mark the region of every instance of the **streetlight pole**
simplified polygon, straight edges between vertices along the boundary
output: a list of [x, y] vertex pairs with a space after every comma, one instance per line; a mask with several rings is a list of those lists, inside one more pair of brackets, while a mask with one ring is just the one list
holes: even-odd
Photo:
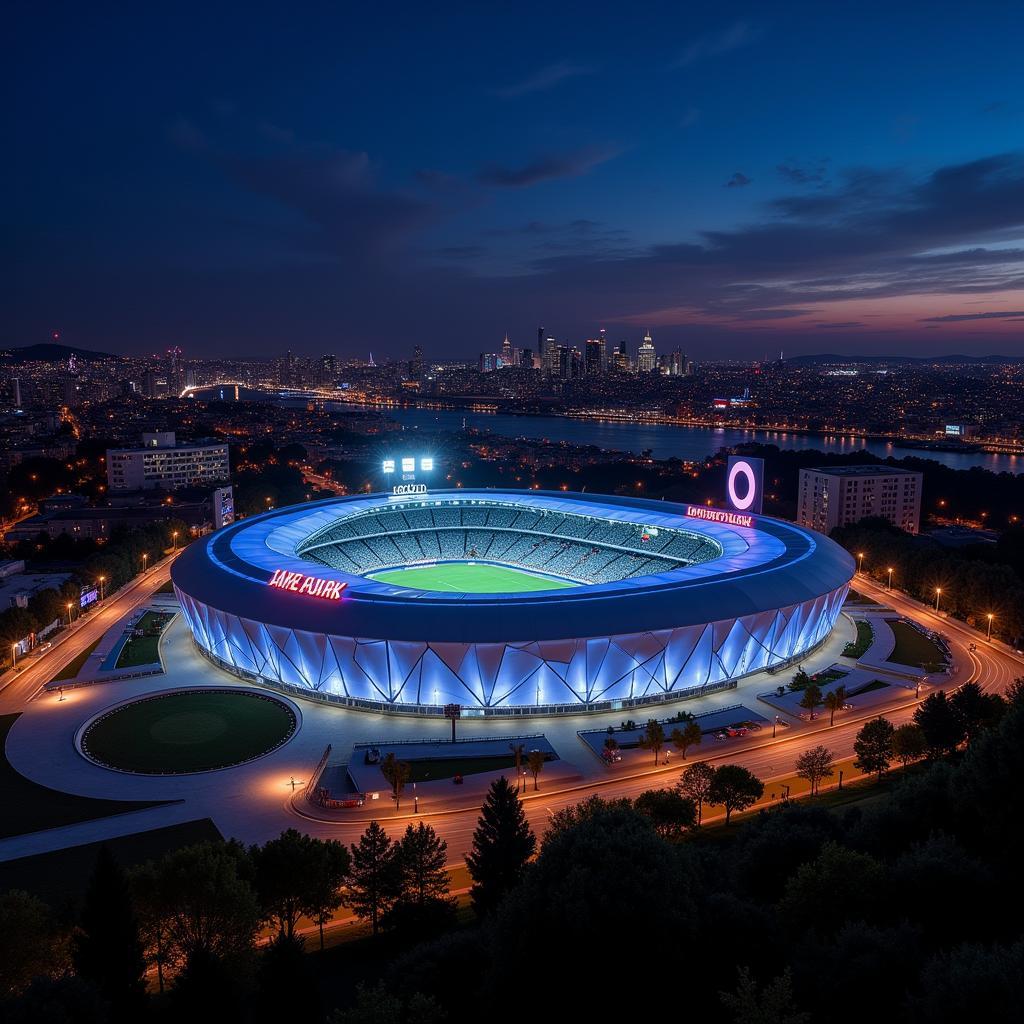
[[72, 625], [72, 616], [71, 614], [72, 604], [73, 603], [69, 602], [66, 604], [66, 608], [68, 616], [68, 626]]
[[176, 540], [178, 535], [178, 531], [176, 530], [172, 532], [172, 552], [176, 552]]
[[942, 591], [940, 587], [936, 587], [935, 613], [939, 613], [939, 604]]
[[858, 567], [858, 571], [863, 575], [863, 566], [864, 552], [859, 552], [858, 555], [859, 564]]
[[776, 736], [777, 727], [779, 720], [779, 715], [776, 714], [774, 717], [773, 726], [773, 734], [772, 732], [773, 740]]
[[102, 602], [104, 599], [104, 585], [106, 577], [102, 575], [98, 577], [100, 589], [100, 601]]
[[987, 638], [988, 642], [991, 642], [992, 624], [994, 618], [993, 613], [987, 613]]
[[12, 670], [16, 669], [17, 643], [12, 643]]
[[145, 574], [148, 570], [148, 553], [142, 553], [143, 567], [143, 573]]
[[890, 592], [892, 588], [892, 580], [893, 568], [889, 566], [887, 570], [888, 576], [887, 588]]

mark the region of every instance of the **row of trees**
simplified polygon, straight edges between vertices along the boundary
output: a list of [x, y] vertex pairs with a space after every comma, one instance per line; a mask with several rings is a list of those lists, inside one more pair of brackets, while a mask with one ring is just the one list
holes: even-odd
[[77, 541], [66, 535], [53, 539], [41, 534], [38, 543], [22, 542], [10, 552], [16, 556], [43, 562], [55, 560], [76, 562], [78, 566], [71, 578], [58, 589], [49, 588], [33, 596], [25, 608], [9, 608], [0, 613], [0, 663], [11, 661], [11, 645], [57, 620], [68, 618], [67, 604], [72, 603], [72, 615], [78, 615], [81, 586], [100, 586], [101, 577], [104, 594], [109, 595], [143, 571], [147, 564], [151, 566], [174, 544], [181, 546], [190, 536], [189, 526], [183, 521], [174, 518], [132, 530], [119, 530], [103, 545], [91, 540]]
[[[150, 1010], [146, 973], [153, 968], [158, 988], [176, 1015], [198, 1015], [205, 1020], [213, 1007], [225, 1013], [219, 1019], [238, 1019], [235, 1001], [265, 1007], [287, 1004], [292, 972], [299, 984], [305, 977], [304, 940], [297, 928], [304, 917], [317, 926], [322, 950], [324, 926], [343, 905], [370, 924], [374, 934], [387, 927], [408, 940], [434, 934], [452, 924], [455, 907], [445, 866], [447, 846], [428, 824], [410, 825], [400, 840], [393, 841], [375, 821], [351, 848], [289, 830], [265, 844], [247, 849], [238, 842], [208, 842], [182, 848], [126, 873], [106, 848], [102, 848], [80, 913], [72, 928], [62, 926], [38, 899], [16, 890], [0, 896], [0, 995], [12, 1013], [32, 1018], [42, 1004], [59, 1003], [80, 1012], [85, 1004], [115, 1024], [134, 1024]], [[261, 953], [256, 944], [263, 929], [271, 934]], [[257, 1018], [271, 1017], [260, 1009]]]
[[925, 604], [935, 602], [936, 588], [942, 588], [942, 609], [970, 624], [985, 625], [988, 613], [993, 614], [993, 633], [1011, 638], [1024, 637], [1024, 580], [1010, 564], [993, 560], [999, 554], [990, 545], [977, 554], [925, 544], [881, 519], [870, 518], [853, 525], [835, 529], [831, 535], [855, 557], [864, 552], [863, 570], [881, 584], [889, 582], [888, 568], [893, 568], [892, 584]]

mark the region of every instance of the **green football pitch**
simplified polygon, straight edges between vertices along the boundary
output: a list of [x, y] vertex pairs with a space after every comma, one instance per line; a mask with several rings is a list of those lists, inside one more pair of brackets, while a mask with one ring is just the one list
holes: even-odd
[[509, 593], [553, 590], [574, 587], [575, 583], [540, 576], [511, 567], [474, 563], [450, 563], [428, 566], [387, 570], [372, 574], [370, 578], [377, 581], [420, 590], [465, 593]]

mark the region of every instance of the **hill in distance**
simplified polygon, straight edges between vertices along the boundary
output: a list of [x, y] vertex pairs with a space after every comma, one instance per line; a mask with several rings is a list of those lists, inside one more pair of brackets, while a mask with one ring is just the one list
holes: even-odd
[[5, 362], [17, 364], [36, 361], [56, 362], [65, 361], [71, 356], [83, 361], [97, 361], [121, 357], [106, 353], [53, 343], [45, 343], [0, 350], [0, 356]]

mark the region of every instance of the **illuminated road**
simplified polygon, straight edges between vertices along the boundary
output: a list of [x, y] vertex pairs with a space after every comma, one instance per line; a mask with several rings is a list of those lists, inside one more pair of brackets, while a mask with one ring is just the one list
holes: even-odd
[[30, 656], [19, 663], [19, 670], [14, 674], [8, 672], [0, 689], [0, 713], [6, 714], [21, 711], [32, 698], [71, 661], [98, 639], [120, 619], [138, 606], [147, 602], [155, 591], [168, 580], [172, 556], [165, 559], [128, 584], [113, 596], [108, 596], [101, 605], [74, 622], [72, 630], [61, 633], [52, 649], [40, 655]]
[[[355, 729], [384, 729], [382, 718], [317, 706], [300, 701], [305, 720], [296, 742], [285, 746], [279, 754], [223, 773], [162, 779], [118, 775], [84, 762], [72, 744], [74, 730], [88, 714], [141, 689], [161, 687], [185, 678], [204, 684], [249, 685], [212, 671], [182, 633], [170, 641], [174, 668], [169, 678], [135, 683], [105, 684], [74, 692], [65, 704], [31, 700], [58, 671], [130, 611], [145, 602], [168, 579], [169, 563], [165, 561], [93, 612], [54, 650], [35, 660], [0, 691], [0, 712], [30, 710], [27, 723], [15, 727], [15, 766], [34, 781], [84, 795], [179, 800], [179, 804], [86, 823], [0, 842], [0, 860], [209, 815], [224, 835], [250, 842], [265, 841], [291, 825], [320, 836], [353, 842], [373, 815], [395, 836], [412, 820], [426, 820], [448, 841], [450, 864], [459, 865], [468, 849], [479, 812], [476, 806], [444, 810], [436, 796], [421, 799], [419, 818], [412, 816], [411, 792], [405, 791], [401, 815], [395, 815], [386, 794], [345, 821], [322, 821], [297, 813], [292, 804], [288, 778], [303, 779], [328, 741], [338, 742], [339, 730], [350, 737]], [[909, 688], [904, 702], [848, 712], [831, 728], [824, 713], [813, 724], [797, 723], [773, 741], [768, 731], [722, 745], [709, 741], [687, 760], [743, 764], [766, 782], [766, 793], [780, 798], [787, 784], [795, 797], [806, 792], [806, 783], [792, 778], [798, 754], [821, 743], [829, 747], [847, 782], [858, 776], [850, 763], [855, 736], [865, 720], [881, 713], [896, 724], [909, 720], [917, 703]], [[676, 755], [669, 767], [599, 766], [589, 751], [568, 749], [565, 738], [577, 725], [563, 726], [562, 757], [581, 766], [583, 776], [574, 784], [540, 780], [540, 793], [528, 789], [523, 803], [532, 827], [541, 835], [551, 814], [594, 793], [606, 798], [635, 797], [645, 790], [674, 784], [685, 764]], [[890, 592], [860, 576], [855, 584], [861, 593], [946, 635], [958, 670], [947, 685], [955, 686], [974, 678], [991, 692], [1001, 692], [1024, 671], [1024, 658], [1000, 643], [988, 644], [978, 632], [923, 607], [895, 591]], [[394, 736], [405, 735], [419, 725], [394, 719]]]

